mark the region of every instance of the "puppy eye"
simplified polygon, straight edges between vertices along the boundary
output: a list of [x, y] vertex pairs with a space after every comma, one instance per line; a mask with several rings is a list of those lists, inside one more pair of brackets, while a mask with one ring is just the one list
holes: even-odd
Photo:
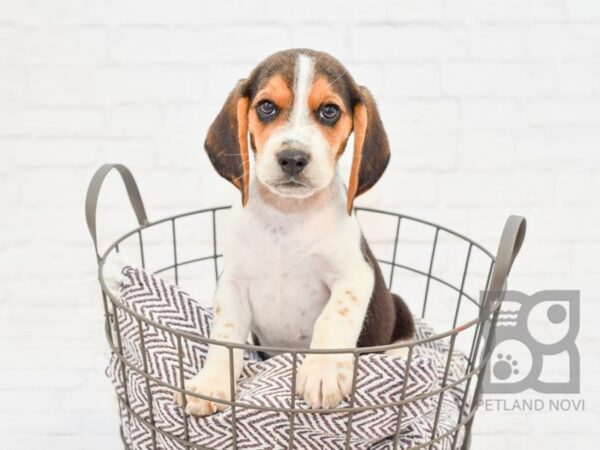
[[339, 119], [340, 114], [340, 110], [338, 106], [333, 104], [326, 104], [321, 106], [319, 110], [319, 116], [322, 121], [327, 124], [332, 125]]
[[277, 113], [277, 109], [274, 103], [268, 100], [266, 100], [259, 103], [257, 107], [257, 112], [261, 120], [266, 121], [273, 119]]

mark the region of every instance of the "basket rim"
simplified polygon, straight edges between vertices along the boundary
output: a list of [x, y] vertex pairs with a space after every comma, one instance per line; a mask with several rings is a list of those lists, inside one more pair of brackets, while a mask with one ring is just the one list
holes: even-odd
[[[113, 294], [106, 284], [103, 275], [103, 269], [109, 255], [127, 238], [147, 228], [178, 219], [198, 214], [208, 213], [231, 209], [233, 205], [224, 205], [214, 207], [197, 209], [169, 216], [142, 224], [122, 235], [110, 244], [98, 260], [98, 279], [103, 293], [109, 298], [112, 303], [137, 319], [147, 324], [172, 334], [195, 342], [221, 346], [229, 349], [231, 359], [234, 349], [281, 354], [287, 353], [296, 354], [353, 354], [356, 358], [361, 354], [382, 352], [402, 348], [408, 348], [411, 352], [413, 347], [448, 337], [457, 335], [462, 332], [489, 319], [500, 305], [495, 305], [487, 310], [480, 307], [480, 314], [476, 317], [451, 329], [422, 338], [410, 340], [379, 346], [340, 348], [325, 348], [313, 349], [301, 347], [288, 347], [266, 346], [246, 343], [242, 344], [214, 339], [171, 328], [140, 314], [125, 304]], [[486, 290], [488, 288], [495, 261], [494, 255], [482, 245], [460, 233], [430, 221], [407, 215], [374, 208], [357, 206], [354, 211], [363, 211], [396, 217], [401, 220], [409, 220], [432, 227], [439, 231], [443, 231], [467, 242], [481, 251], [490, 258], [490, 266], [485, 285]], [[219, 257], [219, 255], [206, 257], [210, 259]]]

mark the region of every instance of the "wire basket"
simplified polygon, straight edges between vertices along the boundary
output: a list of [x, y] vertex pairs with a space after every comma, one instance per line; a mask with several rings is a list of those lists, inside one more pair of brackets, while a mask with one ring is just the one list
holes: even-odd
[[[345, 448], [350, 448], [353, 415], [361, 411], [386, 407], [400, 407], [392, 448], [400, 448], [399, 439], [402, 428], [402, 407], [420, 399], [406, 395], [406, 382], [400, 399], [392, 404], [358, 407], [354, 405], [358, 359], [360, 355], [405, 347], [408, 351], [406, 370], [402, 379], [407, 380], [413, 356], [420, 347], [443, 341], [449, 350], [440, 386], [425, 395], [435, 398], [437, 405], [433, 430], [426, 442], [409, 448], [437, 448], [436, 443], [447, 442], [447, 448], [470, 449], [471, 430], [481, 396], [483, 376], [490, 358], [497, 319], [511, 266], [522, 244], [525, 234], [525, 219], [513, 215], [507, 219], [496, 256], [478, 243], [445, 227], [423, 220], [396, 213], [366, 208], [356, 208], [357, 216], [387, 278], [388, 288], [396, 287], [416, 315], [435, 323], [444, 332], [402, 343], [379, 347], [321, 350], [277, 348], [217, 341], [192, 335], [160, 324], [131, 309], [111, 292], [103, 275], [103, 268], [108, 258], [125, 246], [135, 247], [142, 268], [180, 284], [210, 278], [214, 286], [218, 280], [220, 260], [218, 233], [219, 224], [229, 207], [215, 207], [183, 213], [152, 222], [148, 220], [136, 182], [128, 169], [121, 164], [108, 164], [99, 168], [90, 182], [86, 200], [86, 219], [96, 252], [105, 316], [105, 333], [113, 355], [145, 378], [147, 383], [161, 383], [174, 391], [227, 404], [232, 412], [231, 432], [233, 448], [241, 448], [236, 440], [237, 412], [253, 408], [287, 413], [289, 417], [289, 445], [283, 448], [293, 448], [294, 418], [301, 414], [347, 413]], [[231, 378], [231, 401], [208, 397], [185, 390], [183, 386], [183, 347], [178, 347], [180, 381], [177, 385], [165, 383], [149, 373], [145, 354], [142, 367], [135, 367], [128, 361], [121, 342], [121, 325], [117, 319], [121, 315], [128, 316], [138, 324], [157, 328], [177, 341], [188, 339], [225, 347], [232, 356], [234, 348], [250, 351], [291, 354], [293, 358], [291, 408], [272, 408], [267, 405], [256, 406], [236, 400], [234, 382]], [[297, 406], [294, 391], [297, 356], [312, 353], [348, 353], [354, 355], [354, 378], [348, 407], [307, 411]], [[116, 169], [123, 180], [139, 226], [120, 237], [100, 255], [97, 243], [96, 212], [99, 192], [105, 177], [112, 169]], [[124, 394], [117, 393], [120, 410], [126, 413], [121, 419], [121, 435], [125, 448], [129, 448], [123, 432], [127, 425], [127, 417], [133, 416], [145, 425], [151, 438], [148, 448], [158, 449], [157, 436], [172, 439], [186, 449], [211, 449], [179, 437], [155, 424], [151, 414], [145, 418], [136, 413], [130, 405], [127, 396], [127, 387], [123, 386]], [[463, 391], [456, 423], [450, 430], [438, 433], [437, 426], [444, 395], [458, 386]], [[448, 381], [448, 373], [453, 354], [460, 348], [464, 351], [465, 371], [457, 380]], [[182, 232], [183, 222], [200, 218], [207, 229], [194, 228], [192, 233]], [[158, 229], [162, 230], [160, 239], [151, 234]], [[159, 255], [149, 259], [150, 250]], [[183, 419], [187, 438], [187, 419]], [[151, 405], [151, 392], [148, 388], [147, 393]]]

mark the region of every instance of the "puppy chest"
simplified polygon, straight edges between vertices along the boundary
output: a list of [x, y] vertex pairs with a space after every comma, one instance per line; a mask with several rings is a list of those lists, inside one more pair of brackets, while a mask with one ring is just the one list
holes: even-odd
[[314, 324], [329, 298], [329, 291], [322, 279], [318, 270], [318, 263], [314, 262], [299, 266], [286, 264], [282, 261], [279, 265], [274, 265], [261, 279], [257, 278], [249, 287], [249, 298], [252, 311], [252, 331], [259, 339], [261, 345], [292, 347], [308, 347], [311, 340]]
[[326, 209], [315, 216], [298, 216], [291, 214], [277, 213], [257, 203], [242, 212], [232, 237], [229, 255], [233, 255], [232, 270], [239, 275], [237, 280], [247, 291], [252, 317], [251, 329], [263, 345], [290, 347], [308, 347], [311, 340], [314, 324], [329, 299], [329, 287], [334, 277], [334, 271], [329, 262], [330, 242], [336, 238], [335, 222]]

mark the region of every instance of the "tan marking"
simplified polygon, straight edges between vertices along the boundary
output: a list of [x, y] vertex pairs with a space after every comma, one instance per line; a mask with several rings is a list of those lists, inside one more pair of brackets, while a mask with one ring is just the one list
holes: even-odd
[[253, 102], [253, 108], [255, 108], [258, 104], [264, 100], [269, 100], [275, 103], [280, 110], [286, 110], [292, 106], [292, 102], [293, 94], [284, 80], [281, 75], [274, 75], [256, 95]]
[[[244, 206], [247, 203], [249, 190], [249, 167], [248, 144], [248, 113], [249, 101], [247, 97], [242, 97], [238, 100], [237, 107], [238, 136], [242, 166], [243, 170], [242, 179], [243, 180], [242, 187], [242, 202]], [[239, 188], [239, 185], [235, 182], [240, 180], [234, 180], [234, 184]]]
[[342, 308], [338, 309], [338, 313], [343, 316], [347, 316], [349, 312], [349, 309], [344, 307], [345, 308]]
[[356, 303], [360, 303], [359, 302], [357, 298], [352, 291], [348, 290], [345, 290], [345, 294], [349, 297], [352, 302], [356, 304]]
[[218, 304], [215, 309], [215, 315], [217, 315], [217, 316], [221, 314], [221, 308]]
[[320, 106], [326, 103], [332, 103], [338, 105], [343, 113], [344, 111], [344, 104], [342, 99], [334, 90], [330, 82], [322, 76], [315, 79], [311, 88], [311, 91], [308, 98], [309, 111], [317, 111]]
[[225, 326], [223, 327], [228, 328], [234, 328], [234, 324], [230, 322], [229, 322], [223, 325]]
[[347, 209], [348, 214], [351, 214], [353, 206], [354, 199], [358, 190], [359, 174], [362, 156], [362, 150], [365, 137], [368, 118], [366, 106], [363, 104], [357, 104], [354, 109], [354, 129], [355, 137], [354, 150], [350, 175], [348, 186]]
[[[254, 99], [248, 114], [248, 119], [249, 129], [254, 141], [257, 152], [260, 152], [269, 136], [272, 134], [275, 129], [285, 124], [289, 112], [292, 106], [293, 94], [285, 82], [281, 75], [274, 75], [257, 94]], [[272, 121], [266, 124], [261, 122], [256, 112], [256, 108], [260, 102], [266, 100], [272, 101], [277, 107], [279, 111], [278, 116]]]
[[324, 125], [317, 121], [332, 153], [333, 158], [338, 159], [343, 152], [348, 137], [352, 129], [352, 120], [347, 111], [345, 111], [343, 99], [334, 90], [330, 82], [323, 77], [318, 77], [313, 84], [308, 100], [308, 104], [309, 110], [317, 114], [319, 109], [322, 105], [330, 103], [337, 105], [340, 109], [341, 116], [337, 123], [332, 127]]

